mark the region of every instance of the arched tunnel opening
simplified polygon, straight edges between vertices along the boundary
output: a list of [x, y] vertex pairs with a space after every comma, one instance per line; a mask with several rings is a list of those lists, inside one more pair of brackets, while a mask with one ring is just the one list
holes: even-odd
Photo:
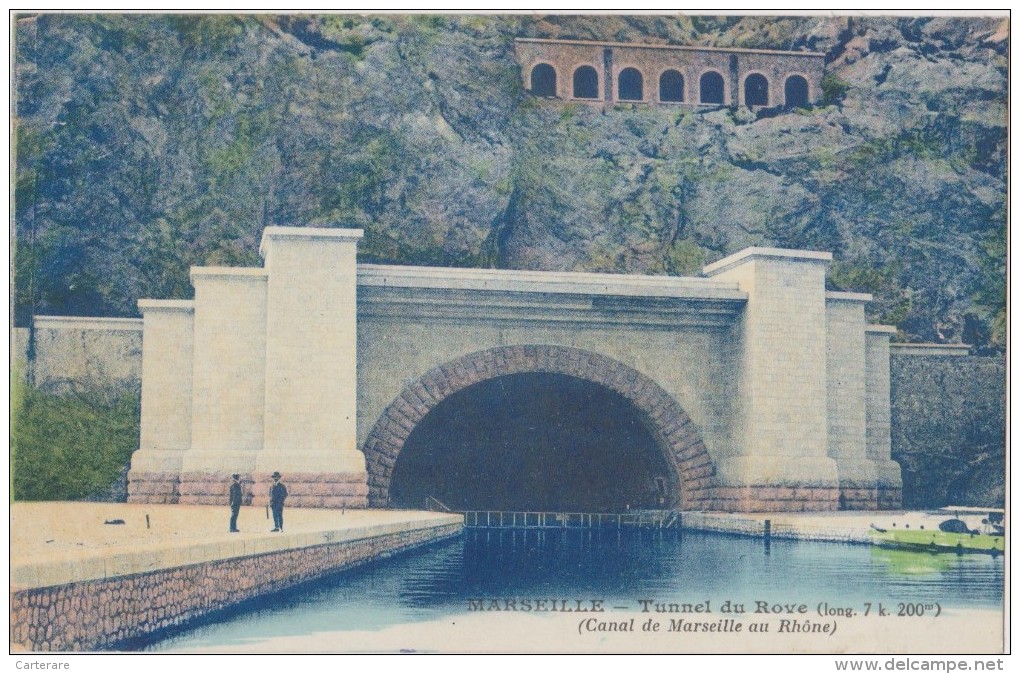
[[654, 508], [669, 504], [675, 495], [673, 474], [638, 410], [622, 395], [597, 384], [563, 374], [525, 373], [488, 379], [451, 395], [429, 412], [409, 435], [394, 466], [390, 489], [391, 507], [421, 508], [429, 496], [456, 510], [484, 510], [568, 512], [623, 512], [629, 509]]

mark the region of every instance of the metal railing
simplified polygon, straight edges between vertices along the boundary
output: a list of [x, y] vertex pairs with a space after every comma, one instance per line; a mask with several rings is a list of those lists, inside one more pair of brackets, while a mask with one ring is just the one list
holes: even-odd
[[465, 511], [464, 516], [464, 524], [465, 528], [540, 529], [636, 528], [669, 529], [679, 529], [681, 525], [680, 513], [673, 511], [640, 511], [621, 513], [581, 513], [518, 511]]

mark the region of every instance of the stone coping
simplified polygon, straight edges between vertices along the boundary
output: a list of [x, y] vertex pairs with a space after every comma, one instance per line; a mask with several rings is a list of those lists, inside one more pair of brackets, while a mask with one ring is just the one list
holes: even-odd
[[710, 277], [718, 274], [744, 263], [758, 259], [772, 259], [807, 262], [818, 262], [827, 263], [832, 260], [832, 254], [829, 252], [761, 247], [750, 247], [703, 267], [703, 273]]
[[190, 276], [193, 282], [196, 278], [212, 278], [221, 277], [242, 280], [265, 281], [268, 277], [268, 271], [260, 267], [206, 267], [192, 266], [190, 269]]
[[825, 300], [852, 302], [858, 302], [863, 303], [873, 301], [873, 295], [869, 293], [846, 292], [836, 291], [825, 291]]
[[865, 332], [871, 334], [878, 334], [895, 335], [898, 331], [897, 326], [877, 324], [869, 324], [865, 326]]
[[890, 343], [890, 353], [893, 355], [913, 355], [924, 356], [957, 357], [965, 356], [969, 355], [972, 345], [966, 344], [936, 344]]
[[364, 235], [364, 230], [359, 228], [302, 227], [274, 226], [266, 226], [263, 231], [262, 240], [269, 238], [309, 238], [332, 239], [361, 239]]
[[269, 226], [264, 228], [259, 247], [260, 254], [265, 258], [267, 243], [272, 239], [292, 239], [346, 241], [356, 241], [364, 237], [364, 229], [344, 228], [309, 227]]
[[141, 299], [136, 303], [143, 314], [149, 311], [186, 312], [194, 312], [194, 300], [170, 300], [148, 299]]
[[390, 265], [358, 264], [358, 285], [364, 287], [381, 287], [514, 292], [672, 298], [694, 298], [720, 300], [746, 301], [747, 293], [740, 290], [736, 283], [715, 281], [701, 278], [592, 273], [448, 268]]
[[[243, 506], [239, 520], [242, 533], [232, 535], [226, 531], [230, 512], [227, 506], [204, 506], [86, 503], [16, 503], [11, 506], [11, 548], [10, 587], [14, 591], [142, 573], [220, 560], [371, 538], [463, 522], [461, 515], [418, 511], [339, 510], [286, 508], [284, 533], [272, 533], [261, 507]], [[123, 519], [124, 525], [105, 525], [104, 520]], [[145, 515], [151, 516], [152, 528], [146, 528]]]
[[943, 513], [897, 510], [876, 511], [839, 511], [803, 513], [776, 512], [746, 513], [682, 512], [681, 527], [685, 530], [707, 531], [756, 536], [762, 536], [765, 521], [769, 519], [772, 537], [808, 540], [832, 540], [850, 543], [871, 543], [872, 524], [888, 529], [894, 526], [938, 530], [938, 525], [948, 517]]
[[84, 329], [114, 331], [141, 331], [143, 327], [143, 318], [113, 318], [36, 315], [33, 320], [34, 328], [38, 330], [42, 329], [59, 330], [71, 330]]
[[681, 51], [699, 51], [729, 53], [763, 54], [812, 57], [817, 58], [824, 58], [827, 54], [819, 52], [774, 50], [741, 48], [728, 48], [704, 46], [673, 45], [659, 44], [631, 43], [594, 41], [542, 38], [515, 38], [516, 43], [558, 44], [581, 46], [610, 47], [648, 49], [659, 49]]

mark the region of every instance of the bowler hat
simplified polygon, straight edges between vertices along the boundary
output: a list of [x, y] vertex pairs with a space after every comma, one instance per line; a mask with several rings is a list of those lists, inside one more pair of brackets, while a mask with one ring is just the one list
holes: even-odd
[[238, 480], [240, 479], [240, 475], [236, 473], [231, 475], [233, 480]]
[[273, 480], [274, 479], [279, 479], [281, 478], [281, 474], [277, 471], [274, 471], [271, 476]]

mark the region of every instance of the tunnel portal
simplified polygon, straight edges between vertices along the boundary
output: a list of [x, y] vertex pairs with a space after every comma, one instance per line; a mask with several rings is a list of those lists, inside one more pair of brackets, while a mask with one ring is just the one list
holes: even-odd
[[431, 496], [454, 510], [552, 511], [561, 512], [622, 512], [629, 509], [657, 507], [670, 501], [671, 470], [636, 408], [619, 394], [597, 384], [564, 374], [527, 373], [495, 377], [468, 387], [449, 396], [428, 413], [412, 431], [394, 467], [390, 493], [391, 506], [418, 508]]

